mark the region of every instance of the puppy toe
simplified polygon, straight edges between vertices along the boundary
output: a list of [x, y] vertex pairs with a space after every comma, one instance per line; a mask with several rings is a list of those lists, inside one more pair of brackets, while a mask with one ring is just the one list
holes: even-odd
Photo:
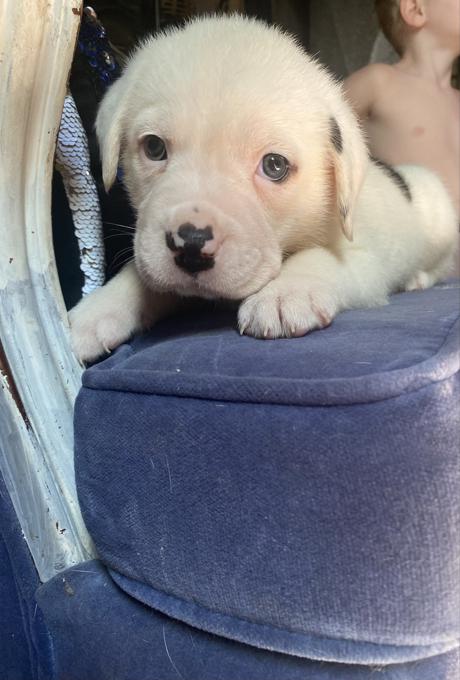
[[132, 333], [132, 324], [121, 314], [104, 314], [100, 318], [82, 313], [76, 309], [71, 312], [69, 316], [71, 332], [71, 344], [74, 352], [80, 362], [91, 362], [110, 352], [119, 345], [130, 337]]
[[276, 298], [261, 292], [251, 296], [243, 302], [239, 309], [238, 318], [240, 333], [263, 339], [273, 339], [282, 335], [282, 329], [277, 300]]
[[96, 334], [89, 329], [79, 328], [79, 329], [71, 327], [71, 344], [73, 352], [81, 364], [95, 360], [104, 354], [106, 350], [104, 348]]
[[260, 338], [300, 337], [315, 329], [324, 327], [330, 324], [336, 313], [336, 306], [332, 298], [323, 292], [311, 292], [307, 290], [299, 290], [297, 285], [276, 285], [272, 283], [243, 302], [239, 311], [239, 320], [240, 332]]
[[324, 328], [330, 324], [335, 312], [332, 304], [321, 296], [313, 293], [298, 293], [294, 290], [282, 297], [280, 307], [280, 315], [282, 319], [283, 329], [283, 335], [286, 337], [300, 337], [317, 328]]
[[405, 291], [409, 292], [416, 290], [422, 290], [427, 288], [431, 286], [434, 282], [434, 278], [427, 273], [422, 271], [416, 274], [408, 283], [405, 287]]

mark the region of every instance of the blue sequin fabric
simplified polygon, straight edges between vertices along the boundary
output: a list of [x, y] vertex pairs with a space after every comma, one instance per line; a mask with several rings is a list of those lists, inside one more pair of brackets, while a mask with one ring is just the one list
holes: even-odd
[[120, 74], [120, 67], [116, 60], [111, 47], [107, 38], [105, 29], [99, 21], [95, 12], [91, 7], [85, 7], [83, 14], [78, 41], [78, 47], [80, 51], [86, 58], [88, 63], [97, 79], [104, 89], [112, 83]]

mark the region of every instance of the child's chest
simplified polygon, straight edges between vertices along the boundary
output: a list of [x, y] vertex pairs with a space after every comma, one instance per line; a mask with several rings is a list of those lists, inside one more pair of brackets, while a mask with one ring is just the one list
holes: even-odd
[[395, 154], [407, 158], [399, 162], [416, 162], [427, 164], [430, 159], [437, 158], [443, 164], [454, 165], [458, 169], [460, 158], [460, 93], [454, 90], [444, 91], [421, 84], [407, 89], [402, 88], [392, 92], [383, 93], [375, 110], [375, 114], [369, 122], [369, 131], [371, 139], [378, 145], [384, 144], [388, 147], [394, 149]]
[[409, 89], [397, 90], [392, 97], [390, 92], [381, 98], [376, 118], [376, 122], [387, 127], [399, 136], [403, 134], [409, 144], [411, 140], [414, 144], [431, 145], [441, 145], [458, 151], [460, 142], [460, 93], [454, 90], [444, 91], [420, 84]]

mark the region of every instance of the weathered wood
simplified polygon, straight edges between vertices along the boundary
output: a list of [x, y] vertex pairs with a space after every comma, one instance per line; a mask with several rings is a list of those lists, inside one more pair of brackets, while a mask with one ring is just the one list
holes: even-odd
[[[62, 569], [92, 556], [94, 551], [80, 514], [76, 497], [73, 466], [72, 406], [80, 383], [81, 368], [70, 351], [67, 318], [55, 267], [51, 226], [51, 185], [55, 142], [82, 9], [82, 0], [0, 0], [0, 339], [5, 355], [1, 373], [0, 410], [0, 467], [41, 579], [46, 580]], [[18, 393], [12, 391], [12, 380]]]

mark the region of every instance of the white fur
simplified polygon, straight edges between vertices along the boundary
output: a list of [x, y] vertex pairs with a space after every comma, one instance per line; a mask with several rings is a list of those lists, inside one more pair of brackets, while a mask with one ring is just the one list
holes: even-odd
[[[448, 274], [454, 254], [457, 226], [455, 212], [441, 181], [426, 169], [408, 166], [399, 169], [410, 188], [411, 202], [383, 170], [370, 162], [360, 129], [336, 82], [289, 37], [273, 27], [240, 16], [199, 19], [145, 42], [132, 58], [120, 80], [114, 84], [102, 102], [96, 125], [102, 153], [104, 181], [109, 188], [121, 157], [126, 184], [137, 213], [134, 262], [100, 290], [81, 301], [70, 315], [75, 352], [83, 360], [94, 359], [171, 310], [171, 295], [240, 299], [239, 322], [241, 332], [260, 337], [297, 336], [327, 324], [343, 309], [384, 304], [390, 292], [428, 286]], [[205, 246], [215, 255], [215, 267], [192, 276], [178, 267], [164, 238], [167, 231], [174, 233], [187, 221], [201, 228], [211, 223], [215, 239]], [[280, 153], [290, 161], [292, 172], [282, 184], [268, 181], [257, 168], [264, 153]], [[147, 159], [140, 141], [145, 134], [156, 134], [167, 141], [168, 159], [160, 162]], [[331, 138], [331, 122], [334, 118], [340, 130], [342, 146]]]

